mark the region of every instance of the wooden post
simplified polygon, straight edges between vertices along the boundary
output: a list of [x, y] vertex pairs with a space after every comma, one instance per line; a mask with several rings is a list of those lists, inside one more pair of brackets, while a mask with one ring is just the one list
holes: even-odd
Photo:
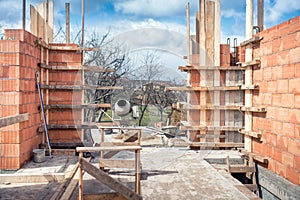
[[138, 143], [140, 146], [141, 140], [141, 129], [139, 129], [138, 132]]
[[257, 24], [260, 29], [260, 31], [263, 31], [264, 27], [264, 0], [258, 0], [257, 7], [258, 16], [257, 17]]
[[66, 43], [69, 44], [70, 42], [70, 3], [65, 3], [66, 15]]
[[[104, 142], [105, 130], [104, 128], [101, 128], [101, 141], [100, 146], [102, 146]], [[104, 151], [100, 151], [100, 158], [103, 159], [104, 157]], [[101, 166], [100, 169], [103, 170], [104, 170], [104, 167]]]
[[140, 194], [140, 178], [141, 174], [140, 159], [140, 150], [135, 150], [135, 171], [136, 169], [135, 184], [136, 182], [135, 190], [137, 194]]
[[189, 2], [186, 6], [186, 27], [187, 31], [186, 29], [187, 33], [186, 31], [187, 43], [187, 55], [189, 65], [190, 63], [191, 47], [191, 43], [190, 30], [190, 5]]
[[[251, 39], [253, 35], [253, 0], [246, 0], [246, 40]], [[252, 112], [246, 111], [245, 114], [245, 131], [248, 132], [252, 131]], [[245, 106], [248, 107], [252, 107], [252, 91], [250, 90], [246, 90], [245, 93]], [[252, 85], [252, 71], [249, 67], [245, 72], [245, 85], [247, 86]], [[252, 152], [252, 138], [249, 136], [245, 135], [245, 141], [244, 139], [245, 145], [245, 150]], [[245, 62], [251, 61], [252, 59], [252, 48], [251, 44], [250, 44], [246, 46], [246, 49]]]
[[82, 150], [79, 154], [79, 190], [78, 199], [81, 200], [83, 199], [83, 172], [80, 160], [83, 158], [83, 154]]
[[22, 9], [22, 29], [25, 30], [26, 28], [26, 0], [23, 0], [22, 3], [23, 8]]

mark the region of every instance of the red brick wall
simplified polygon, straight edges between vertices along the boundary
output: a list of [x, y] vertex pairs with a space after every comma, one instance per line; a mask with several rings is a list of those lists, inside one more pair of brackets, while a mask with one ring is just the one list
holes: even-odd
[[37, 148], [41, 140], [41, 134], [37, 134], [37, 128], [41, 125], [40, 120], [40, 114], [37, 108], [39, 101], [36, 88], [35, 73], [40, 57], [40, 51], [34, 44], [34, 42], [37, 38], [25, 31], [21, 30], [5, 30], [5, 40], [0, 40], [0, 60], [1, 70], [0, 81], [1, 89], [0, 106], [1, 108], [0, 117], [10, 116], [25, 113], [29, 113], [29, 120], [21, 123], [5, 127], [0, 129], [0, 169], [19, 169], [23, 163], [30, 158], [31, 154], [33, 148]]
[[[32, 157], [32, 149], [38, 148], [42, 141], [42, 134], [36, 130], [42, 125], [41, 115], [38, 109], [40, 105], [39, 96], [37, 91], [35, 74], [36, 70], [41, 70], [37, 67], [41, 60], [41, 52], [40, 47], [33, 42], [39, 39], [30, 33], [23, 30], [5, 30], [5, 40], [0, 40], [0, 118], [25, 113], [29, 113], [29, 120], [21, 123], [5, 127], [0, 129], [0, 169], [18, 169], [27, 161]], [[49, 56], [50, 65], [63, 66], [81, 66], [82, 53], [75, 51], [50, 51]], [[50, 98], [49, 100], [50, 104], [81, 104], [81, 91], [64, 90], [60, 91], [54, 91], [50, 90], [49, 94]], [[81, 111], [62, 110], [60, 111], [50, 110], [48, 116], [50, 124], [73, 124], [76, 122], [81, 122]], [[81, 79], [75, 77], [82, 77], [79, 71], [54, 71], [49, 73], [49, 85], [81, 84]], [[79, 137], [76, 130], [68, 131], [50, 131], [50, 138], [56, 142], [73, 141], [78, 141]], [[41, 83], [45, 84], [46, 74], [44, 70], [44, 73], [39, 73], [44, 81]], [[46, 99], [46, 92], [43, 92], [44, 102]], [[45, 51], [43, 57], [46, 58]]]
[[261, 69], [254, 71], [254, 83], [259, 83], [260, 87], [259, 92], [256, 92], [253, 97], [253, 106], [264, 106], [268, 109], [266, 115], [254, 115], [253, 120], [253, 130], [258, 132], [262, 131], [263, 134], [262, 141], [254, 140], [253, 147], [253, 152], [263, 156], [269, 157], [269, 163], [268, 168], [272, 171], [282, 176], [295, 184], [300, 185], [300, 16], [299, 16], [281, 24], [259, 33], [263, 38], [259, 45], [254, 45], [254, 58], [261, 57]]

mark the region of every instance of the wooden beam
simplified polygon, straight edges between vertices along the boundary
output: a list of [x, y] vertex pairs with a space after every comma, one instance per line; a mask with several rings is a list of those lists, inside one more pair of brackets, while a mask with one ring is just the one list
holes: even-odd
[[243, 68], [245, 69], [247, 67], [251, 67], [256, 66], [260, 67], [261, 62], [260, 58], [259, 58], [246, 62], [240, 62], [236, 63], [239, 67], [243, 69]]
[[6, 117], [0, 118], [0, 128], [8, 126], [14, 124], [26, 121], [30, 118], [29, 117], [28, 113], [24, 113], [26, 114], [22, 114]]
[[213, 147], [222, 148], [236, 148], [243, 147], [244, 145], [244, 143], [233, 143], [225, 142], [227, 143], [217, 142], [191, 142], [188, 144], [192, 147], [210, 147], [215, 148]]
[[198, 133], [197, 138], [214, 138], [212, 139], [217, 138], [227, 138], [225, 137], [227, 136], [223, 135], [218, 134], [220, 135], [212, 134], [199, 134]]
[[120, 160], [106, 159], [99, 159], [99, 163], [100, 167], [118, 168], [124, 168], [131, 169], [135, 169], [135, 161], [133, 160], [122, 160], [118, 159]]
[[92, 90], [122, 90], [123, 88], [124, 87], [116, 86], [101, 86], [93, 85], [95, 86], [87, 85], [44, 85], [44, 84], [40, 86], [42, 87], [40, 88], [44, 89], [59, 90]]
[[79, 162], [81, 166], [82, 169], [91, 175], [104, 184], [118, 193], [122, 194], [125, 198], [133, 200], [141, 200], [142, 198], [141, 196], [137, 194], [129, 188], [121, 183], [117, 181], [104, 172], [88, 162], [81, 158], [80, 158]]
[[168, 87], [167, 86], [166, 91], [230, 91], [247, 90], [251, 90], [258, 89], [259, 87], [259, 85], [248, 85], [250, 86], [242, 85], [238, 85], [236, 86], [214, 86], [208, 87], [202, 86], [194, 87], [190, 86], [176, 87]]
[[246, 46], [247, 45], [256, 43], [261, 41], [262, 39], [263, 41], [263, 37], [259, 36], [255, 36], [257, 37], [254, 37], [244, 41], [245, 42], [240, 43], [240, 46]]
[[251, 131], [245, 131], [245, 129], [240, 129], [239, 131], [240, 133], [251, 137], [258, 138], [262, 138], [262, 133], [259, 133]]
[[194, 65], [179, 66], [178, 69], [184, 72], [192, 71], [205, 70], [212, 70], [229, 71], [237, 71], [244, 70], [246, 69], [238, 66], [200, 66], [196, 64], [192, 64]]
[[86, 200], [128, 200], [128, 199], [121, 195], [122, 194], [114, 193], [102, 193], [100, 194], [83, 194], [83, 199]]
[[184, 110], [240, 110], [241, 107], [240, 106], [236, 106], [232, 105], [233, 106], [228, 105], [224, 105], [216, 106], [215, 105], [209, 106], [193, 105], [185, 105], [181, 108]]
[[100, 103], [102, 104], [92, 104], [76, 105], [69, 105], [59, 104], [45, 105], [45, 109], [80, 109], [87, 108], [91, 109], [96, 108], [111, 108], [112, 106], [111, 104], [107, 104], [103, 103], [104, 104]]
[[266, 108], [261, 106], [262, 107], [255, 107], [251, 106], [253, 107], [247, 107], [244, 106], [240, 107], [241, 112], [242, 111], [253, 112], [258, 112], [263, 113], [267, 112]]
[[85, 66], [87, 65], [79, 66], [50, 66], [45, 64], [39, 63], [38, 62], [38, 67], [45, 68], [43, 69], [56, 70], [73, 70], [77, 71], [78, 70], [82, 70], [96, 72], [102, 73], [115, 72], [115, 69], [105, 68], [102, 66]]
[[186, 131], [184, 130], [204, 131], [239, 131], [237, 130], [241, 129], [241, 127], [237, 127], [221, 126], [217, 127], [213, 126], [182, 126], [181, 125], [180, 130]]
[[240, 152], [248, 157], [251, 156], [252, 156], [253, 159], [262, 163], [267, 164], [268, 162], [268, 157], [260, 156], [254, 153], [252, 153], [244, 149], [239, 149]]
[[143, 148], [140, 146], [105, 146], [101, 147], [77, 147], [76, 150], [78, 152], [91, 152], [108, 151], [131, 151], [140, 150]]
[[255, 168], [254, 167], [242, 166], [230, 166], [230, 173], [246, 173], [251, 172], [251, 173], [255, 172]]
[[[101, 49], [99, 48], [91, 48], [85, 47], [85, 48], [73, 46], [59, 46], [49, 45], [44, 42], [45, 41], [39, 40], [35, 40], [35, 44], [38, 45], [39, 45], [49, 50], [58, 51], [98, 51]], [[33, 10], [32, 12], [34, 12]]]

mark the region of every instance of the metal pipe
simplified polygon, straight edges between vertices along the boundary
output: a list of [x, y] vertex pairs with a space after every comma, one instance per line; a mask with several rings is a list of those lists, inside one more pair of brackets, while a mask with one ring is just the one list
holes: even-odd
[[25, 30], [26, 28], [26, 0], [23, 0], [23, 4], [22, 15], [22, 29]]
[[70, 3], [65, 3], [66, 15], [66, 43], [69, 44], [70, 42]]
[[264, 26], [264, 0], [258, 0], [257, 7], [258, 16], [257, 19], [257, 24], [261, 32], [262, 30], [263, 32]]
[[82, 46], [81, 44], [82, 48], [84, 48], [84, 23], [85, 9], [85, 0], [82, 0]]

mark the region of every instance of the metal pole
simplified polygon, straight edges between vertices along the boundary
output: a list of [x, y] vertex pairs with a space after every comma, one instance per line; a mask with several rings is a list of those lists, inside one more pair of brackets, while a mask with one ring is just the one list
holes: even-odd
[[84, 48], [84, 22], [85, 8], [85, 0], [82, 0], [82, 48]]
[[258, 16], [257, 20], [257, 24], [261, 32], [262, 30], [263, 32], [264, 26], [264, 0], [258, 0], [257, 8]]
[[66, 15], [66, 43], [69, 44], [70, 42], [70, 3], [65, 3]]
[[22, 29], [25, 30], [26, 28], [26, 0], [23, 0], [23, 8], [22, 13], [23, 11], [22, 16]]

